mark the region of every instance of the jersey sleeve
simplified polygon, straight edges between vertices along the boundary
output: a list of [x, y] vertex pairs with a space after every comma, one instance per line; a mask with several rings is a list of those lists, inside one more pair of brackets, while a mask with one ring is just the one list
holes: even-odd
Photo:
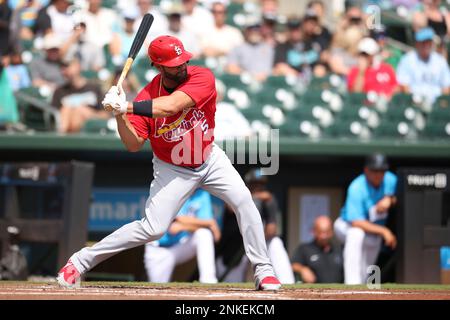
[[386, 172], [385, 186], [384, 190], [384, 194], [389, 196], [394, 195], [395, 195], [396, 191], [397, 183], [397, 177], [394, 173], [390, 172]]
[[197, 108], [201, 108], [203, 104], [214, 96], [215, 96], [215, 79], [213, 73], [209, 70], [205, 68], [198, 68], [197, 72], [193, 72], [188, 81], [187, 81], [176, 90], [178, 90], [183, 92], [190, 96], [194, 101]]
[[[136, 132], [141, 138], [145, 139], [145, 140], [149, 138], [150, 130], [151, 129], [150, 122], [150, 118], [149, 118], [142, 116], [129, 113], [130, 114], [127, 114], [128, 119], [134, 128]], [[134, 100], [134, 101], [138, 101], [147, 100], [151, 98], [149, 92], [149, 85], [147, 86], [141, 90]]]
[[351, 184], [348, 190], [347, 197], [345, 204], [346, 216], [347, 222], [352, 222], [358, 220], [367, 220], [367, 217], [365, 211], [363, 195], [363, 191], [358, 189], [356, 184]]

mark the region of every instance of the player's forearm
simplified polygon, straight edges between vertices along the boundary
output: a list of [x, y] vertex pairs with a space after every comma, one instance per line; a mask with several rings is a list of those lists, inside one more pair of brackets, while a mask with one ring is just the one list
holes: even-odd
[[142, 138], [138, 137], [134, 129], [128, 119], [126, 115], [116, 115], [116, 119], [118, 127], [118, 131], [121, 139], [123, 143], [130, 152], [136, 152], [140, 150], [144, 142]]
[[357, 227], [368, 233], [375, 234], [382, 236], [383, 236], [387, 229], [383, 226], [372, 223], [366, 220], [356, 220], [351, 223], [353, 227]]
[[186, 108], [194, 107], [195, 103], [188, 95], [180, 91], [176, 91], [168, 96], [163, 96], [150, 100], [139, 101], [134, 103], [129, 102], [127, 106], [127, 112], [153, 118], [162, 118], [170, 116], [176, 114]]

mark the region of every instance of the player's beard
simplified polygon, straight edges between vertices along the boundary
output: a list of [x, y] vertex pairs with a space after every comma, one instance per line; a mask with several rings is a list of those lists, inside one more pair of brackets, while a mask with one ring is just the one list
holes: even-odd
[[185, 68], [174, 74], [170, 74], [166, 72], [164, 75], [167, 79], [172, 81], [178, 84], [178, 85], [184, 82], [187, 78], [187, 68]]

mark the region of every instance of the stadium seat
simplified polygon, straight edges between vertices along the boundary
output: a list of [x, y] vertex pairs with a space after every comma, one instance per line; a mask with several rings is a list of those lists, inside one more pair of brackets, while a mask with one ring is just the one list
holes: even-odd
[[430, 113], [428, 116], [428, 120], [434, 122], [447, 120], [445, 121], [450, 121], [450, 96], [441, 96], [436, 100]]
[[412, 126], [404, 122], [398, 122], [383, 120], [378, 127], [373, 130], [373, 136], [380, 138], [403, 138], [409, 135], [412, 131]]
[[91, 119], [86, 121], [81, 131], [81, 132], [86, 133], [95, 133], [104, 135], [109, 134], [115, 134], [115, 132], [109, 129], [108, 126], [108, 120], [102, 119]]
[[442, 121], [435, 123], [429, 121], [423, 131], [421, 136], [425, 138], [434, 139], [441, 139], [445, 138], [446, 139], [450, 138], [450, 121]]
[[368, 100], [368, 97], [366, 93], [356, 93], [352, 92], [354, 93], [348, 93], [345, 97], [344, 106], [348, 105], [355, 106], [359, 106], [359, 107], [364, 105], [367, 106], [372, 106], [374, 103]]
[[334, 124], [324, 129], [324, 133], [326, 137], [333, 138], [353, 138], [357, 139], [362, 138], [369, 138], [370, 133], [368, 129], [365, 124], [360, 121], [352, 120], [344, 120], [340, 119], [336, 121], [335, 120]]

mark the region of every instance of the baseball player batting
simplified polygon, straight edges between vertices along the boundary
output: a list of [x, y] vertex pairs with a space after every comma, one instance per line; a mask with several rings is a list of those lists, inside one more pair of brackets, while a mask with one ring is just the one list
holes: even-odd
[[171, 36], [160, 36], [151, 42], [148, 51], [149, 58], [159, 73], [149, 84], [144, 87], [133, 102], [128, 102], [122, 88], [114, 86], [108, 91], [102, 103], [105, 106], [112, 106], [121, 139], [128, 150], [132, 152], [139, 151], [149, 139], [154, 154], [153, 161], [153, 172], [154, 178], [150, 186], [150, 193], [145, 208], [145, 218], [125, 225], [91, 247], [86, 247], [73, 254], [65, 266], [59, 271], [57, 279], [60, 285], [67, 287], [78, 287], [82, 275], [99, 263], [119, 252], [159, 239], [166, 231], [183, 204], [198, 188], [202, 188], [228, 203], [235, 213], [243, 239], [245, 251], [254, 269], [256, 290], [277, 290], [282, 286], [276, 277], [268, 255], [261, 217], [244, 182], [224, 152], [214, 142], [216, 99], [215, 79], [213, 73], [206, 68], [186, 65], [193, 55], [186, 51], [181, 41]]

